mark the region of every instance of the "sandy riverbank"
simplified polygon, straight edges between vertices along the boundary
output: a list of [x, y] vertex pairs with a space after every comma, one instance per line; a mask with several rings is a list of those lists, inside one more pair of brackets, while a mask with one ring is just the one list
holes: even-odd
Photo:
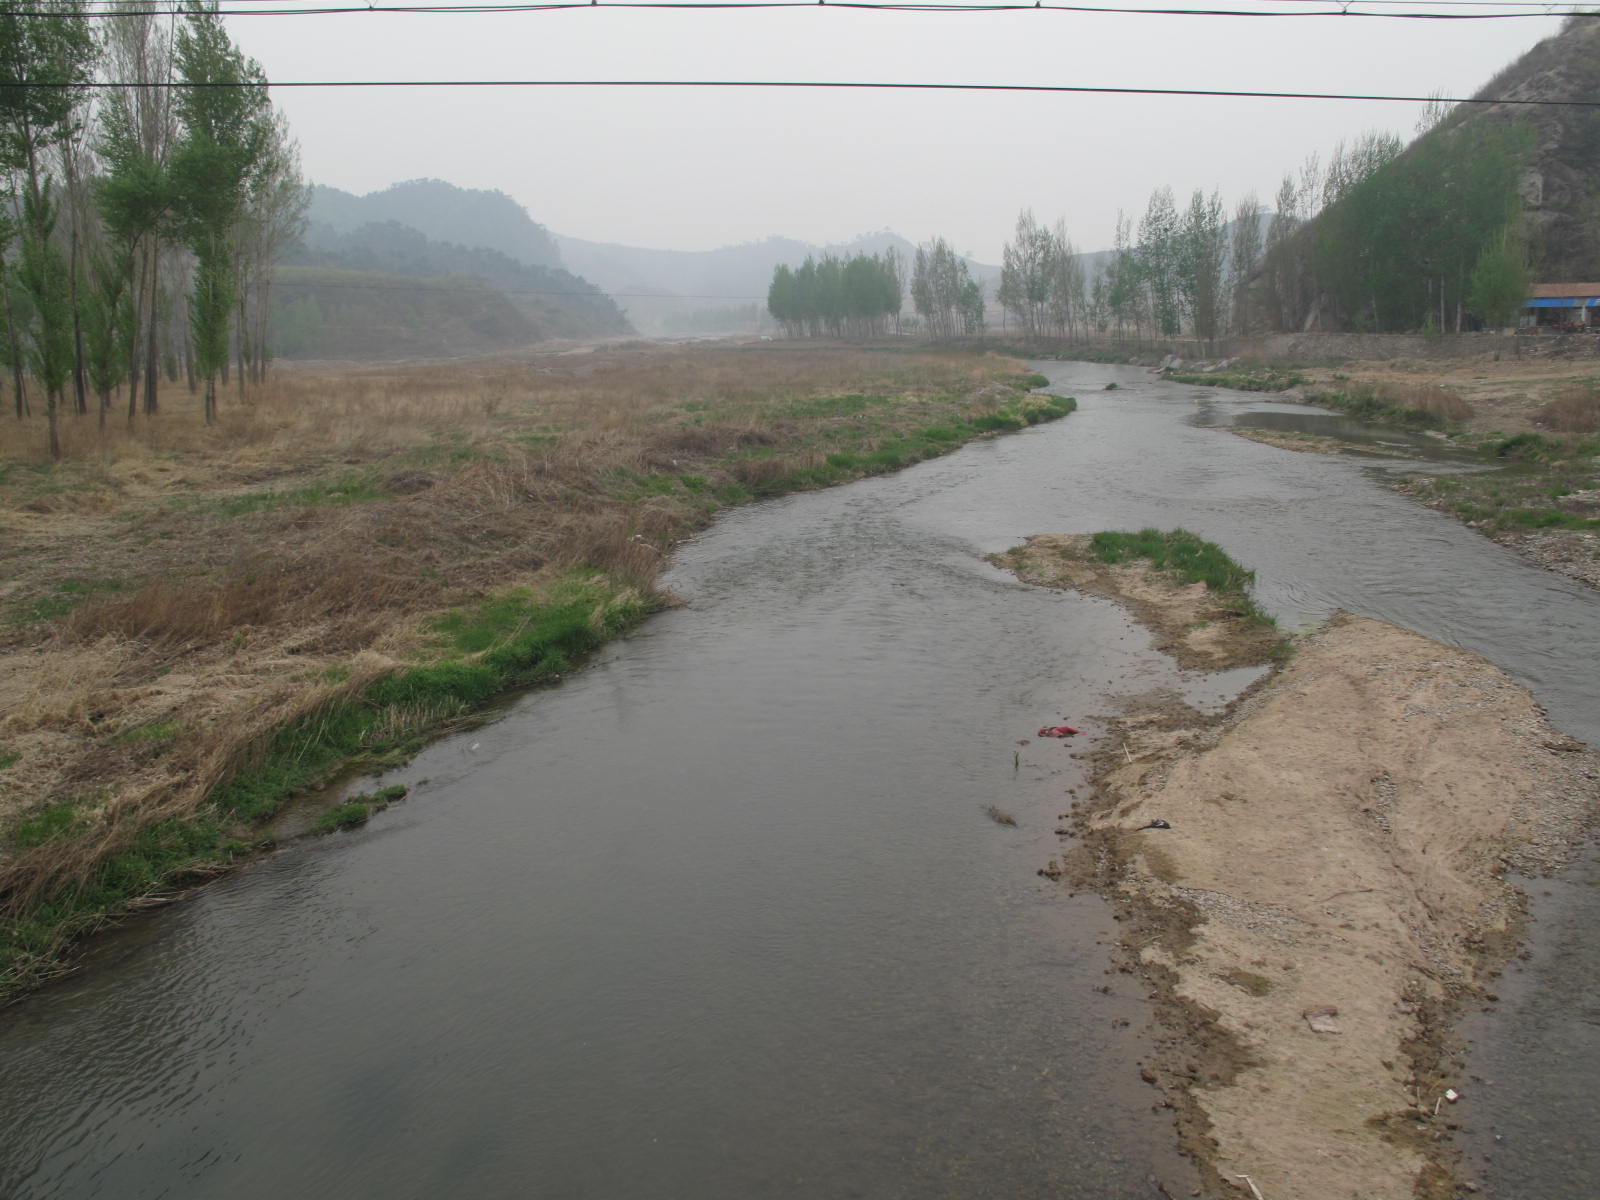
[[[1299, 643], [1292, 661], [1216, 718], [1169, 702], [1136, 704], [1115, 719], [1099, 750], [1095, 793], [1073, 813], [1066, 885], [1099, 889], [1113, 901], [1121, 924], [1120, 965], [1149, 981], [1164, 1033], [1140, 1067], [1176, 1107], [1185, 1148], [1200, 1164], [1209, 1196], [1261, 1195], [1266, 1200], [1394, 1200], [1457, 1195], [1448, 1132], [1473, 1091], [1454, 1071], [1449, 1025], [1463, 1002], [1482, 995], [1518, 937], [1522, 897], [1502, 878], [1508, 868], [1535, 873], [1563, 862], [1600, 806], [1600, 757], [1553, 732], [1530, 695], [1481, 658], [1378, 621], [1342, 616]], [[1136, 588], [1141, 619], [1167, 594], [1184, 610], [1194, 598], [1146, 576]]]

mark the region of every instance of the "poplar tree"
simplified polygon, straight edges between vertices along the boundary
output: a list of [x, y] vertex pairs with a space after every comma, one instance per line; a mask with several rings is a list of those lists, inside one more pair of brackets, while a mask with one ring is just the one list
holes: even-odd
[[1220, 194], [1214, 191], [1208, 199], [1198, 188], [1193, 194], [1178, 236], [1177, 271], [1180, 292], [1190, 315], [1195, 336], [1213, 344], [1219, 332], [1224, 310], [1223, 283], [1227, 260], [1227, 234], [1224, 209]]
[[1252, 282], [1259, 268], [1261, 253], [1260, 203], [1253, 191], [1240, 200], [1235, 210], [1231, 232], [1230, 275], [1232, 286], [1232, 330], [1236, 333], [1246, 333], [1250, 330], [1252, 313], [1250, 301]]
[[217, 375], [226, 369], [229, 356], [229, 329], [237, 285], [237, 230], [245, 210], [249, 184], [270, 144], [272, 123], [264, 76], [257, 63], [244, 57], [228, 38], [214, 3], [191, 9], [176, 37], [177, 86], [176, 107], [181, 133], [170, 164], [180, 234], [195, 260], [189, 306], [191, 345], [195, 371], [204, 385], [203, 413], [207, 425], [215, 422]]
[[58, 403], [74, 363], [70, 282], [67, 263], [52, 239], [61, 209], [48, 169], [47, 153], [75, 135], [98, 45], [81, 0], [39, 0], [26, 13], [12, 9], [0, 14], [0, 169], [10, 178], [12, 196], [20, 201], [16, 214], [20, 228], [19, 280], [34, 306], [29, 360], [46, 394], [49, 449], [53, 458], [60, 458]]
[[1153, 326], [1160, 335], [1170, 337], [1181, 332], [1182, 304], [1179, 276], [1180, 222], [1170, 187], [1161, 187], [1152, 192], [1145, 215], [1140, 224], [1138, 241], [1135, 253], [1146, 290]]

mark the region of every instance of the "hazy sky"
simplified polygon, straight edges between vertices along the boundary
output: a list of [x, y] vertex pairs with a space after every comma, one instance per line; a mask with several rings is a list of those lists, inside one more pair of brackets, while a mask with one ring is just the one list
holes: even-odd
[[[273, 92], [300, 140], [307, 179], [362, 193], [418, 176], [507, 192], [556, 234], [653, 247], [701, 250], [781, 234], [826, 243], [887, 226], [919, 242], [940, 233], [984, 261], [996, 261], [1022, 206], [1050, 221], [1063, 216], [1080, 249], [1109, 246], [1119, 206], [1138, 216], [1156, 186], [1171, 185], [1182, 202], [1194, 188], [1220, 189], [1229, 208], [1248, 190], [1269, 202], [1285, 170], [1371, 128], [1411, 135], [1419, 109], [1409, 104], [1169, 97], [615, 87], [284, 89]], [[1559, 25], [1559, 18], [1458, 21], [1377, 20], [1355, 17], [1241, 18], [1018, 12], [868, 12], [812, 6], [776, 11], [646, 11], [601, 6], [570, 11], [488, 14], [253, 15], [228, 18], [236, 40], [275, 80], [572, 79], [856, 80], [1466, 95]], [[1277, 8], [1307, 8], [1305, 0], [1282, 0]]]

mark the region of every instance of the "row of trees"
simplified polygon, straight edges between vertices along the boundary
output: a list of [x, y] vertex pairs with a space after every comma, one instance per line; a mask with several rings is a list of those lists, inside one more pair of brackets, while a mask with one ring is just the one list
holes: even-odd
[[[1533, 153], [1533, 137], [1524, 126], [1456, 122], [1447, 106], [1433, 105], [1409, 148], [1393, 135], [1372, 133], [1336, 149], [1324, 167], [1315, 156], [1284, 178], [1269, 216], [1252, 193], [1228, 212], [1219, 193], [1195, 190], [1183, 208], [1167, 186], [1154, 190], [1136, 231], [1130, 218], [1119, 212], [1114, 248], [1090, 271], [1060, 222], [1049, 228], [1024, 209], [1005, 249], [996, 299], [1028, 339], [1067, 339], [1086, 334], [1171, 337], [1186, 333], [1209, 342], [1224, 334], [1323, 327], [1384, 331], [1465, 329], [1474, 321], [1497, 326], [1511, 320], [1527, 295], [1527, 248], [1522, 232], [1521, 184]], [[935, 340], [983, 329], [983, 288], [942, 238], [917, 250], [910, 293], [916, 309]], [[808, 332], [849, 333], [849, 323], [812, 319]], [[773, 303], [790, 275], [782, 267], [774, 281]]]
[[[820, 260], [808, 256], [800, 268], [778, 265], [769, 286], [768, 309], [789, 337], [879, 336], [892, 324], [898, 332], [906, 292], [905, 269], [898, 253], [891, 247], [882, 255], [859, 255], [844, 259], [825, 254]], [[972, 277], [968, 264], [941, 236], [915, 250], [909, 284], [911, 304], [929, 335], [937, 341], [983, 331], [985, 302], [982, 285]]]
[[936, 237], [928, 244], [918, 247], [914, 258], [911, 291], [914, 307], [930, 336], [936, 340], [946, 340], [960, 333], [973, 334], [981, 332], [984, 326], [985, 303], [982, 285], [972, 278], [967, 262], [941, 237]]
[[1175, 336], [1186, 329], [1209, 341], [1228, 330], [1230, 311], [1228, 283], [1230, 264], [1252, 255], [1250, 240], [1259, 237], [1256, 201], [1251, 197], [1241, 204], [1230, 228], [1219, 193], [1194, 192], [1186, 209], [1180, 213], [1170, 187], [1153, 192], [1135, 240], [1130, 236], [1131, 221], [1119, 212], [1115, 245], [1104, 272], [1094, 281], [1088, 306], [1093, 323], [1102, 333], [1113, 328], [1120, 337], [1131, 327], [1137, 337], [1147, 331], [1160, 336]]
[[809, 256], [798, 270], [779, 265], [769, 286], [768, 310], [789, 337], [879, 336], [899, 317], [903, 302], [903, 269], [897, 253], [892, 247], [883, 255], [857, 255], [845, 260], [828, 253], [819, 260]]
[[207, 424], [216, 416], [218, 382], [236, 354], [240, 386], [265, 372], [267, 312], [273, 260], [302, 224], [307, 198], [287, 125], [269, 103], [264, 75], [229, 39], [213, 2], [192, 4], [172, 23], [131, 0], [92, 13], [85, 0], [36, 0], [26, 12], [0, 13], [0, 291], [5, 321], [4, 355], [11, 368], [18, 417], [30, 412], [25, 373], [43, 390], [52, 455], [60, 456], [57, 414], [70, 393], [81, 415], [94, 389], [103, 423], [113, 390], [127, 382], [129, 418], [141, 407], [146, 414], [158, 411], [158, 379], [181, 359], [202, 398]]
[[1004, 310], [1016, 317], [1025, 338], [1074, 337], [1087, 316], [1084, 272], [1076, 251], [1068, 237], [1064, 221], [1059, 220], [1053, 229], [1039, 224], [1030, 209], [1019, 214], [1013, 242], [1006, 243], [997, 299]]
[[1300, 329], [1313, 325], [1358, 330], [1464, 329], [1473, 320], [1494, 326], [1510, 321], [1527, 295], [1527, 247], [1522, 231], [1519, 187], [1533, 153], [1532, 136], [1524, 127], [1453, 124], [1449, 107], [1432, 105], [1409, 149], [1394, 135], [1374, 133], [1337, 147], [1324, 167], [1315, 156], [1283, 179], [1269, 217], [1253, 194], [1238, 202], [1230, 220], [1219, 193], [1194, 192], [1182, 210], [1168, 187], [1155, 189], [1135, 233], [1130, 219], [1119, 213], [1114, 250], [1088, 282], [1061, 223], [1046, 230], [1025, 210], [1005, 251], [999, 298], [1029, 337], [1073, 337], [1080, 328], [1123, 337], [1192, 335], [1210, 341], [1225, 333]]

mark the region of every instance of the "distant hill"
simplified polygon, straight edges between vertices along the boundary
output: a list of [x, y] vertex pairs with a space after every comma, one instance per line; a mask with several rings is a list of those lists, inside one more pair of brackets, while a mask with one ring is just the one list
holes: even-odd
[[527, 265], [495, 250], [437, 241], [398, 221], [365, 224], [340, 234], [324, 223], [309, 227], [300, 245], [285, 256], [284, 263], [430, 279], [451, 277], [471, 279], [505, 293], [510, 302], [530, 320], [533, 339], [601, 336], [633, 332], [617, 305], [593, 284], [558, 267]]
[[274, 272], [272, 335], [275, 351], [281, 358], [378, 359], [397, 357], [459, 356], [510, 348], [537, 340], [535, 323], [502, 294], [475, 281], [461, 278], [427, 280], [374, 273], [285, 265]]
[[524, 265], [556, 267], [561, 265], [560, 251], [548, 230], [533, 220], [524, 207], [503, 192], [465, 189], [440, 180], [419, 179], [395, 184], [386, 189], [359, 196], [323, 185], [314, 185], [307, 218], [311, 226], [323, 226], [342, 235], [370, 223], [399, 222], [437, 241], [495, 250]]

